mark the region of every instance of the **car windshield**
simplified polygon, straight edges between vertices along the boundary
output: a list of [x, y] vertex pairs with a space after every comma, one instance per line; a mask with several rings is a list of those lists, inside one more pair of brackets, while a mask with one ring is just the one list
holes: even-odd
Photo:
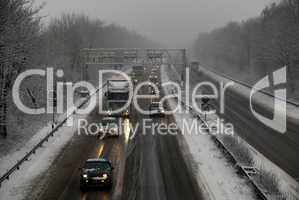
[[83, 168], [88, 169], [97, 169], [101, 170], [105, 171], [103, 170], [107, 170], [111, 169], [111, 166], [109, 162], [86, 162], [85, 165], [85, 167]]

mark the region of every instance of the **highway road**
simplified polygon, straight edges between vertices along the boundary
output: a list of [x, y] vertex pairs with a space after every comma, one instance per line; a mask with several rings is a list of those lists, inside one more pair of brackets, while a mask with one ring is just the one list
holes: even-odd
[[[260, 152], [273, 162], [275, 163], [293, 177], [298, 180], [299, 176], [299, 123], [288, 119], [287, 124], [287, 133], [283, 135], [264, 125], [254, 117], [250, 110], [249, 103], [249, 99], [239, 94], [232, 90], [227, 90], [225, 98], [225, 114], [221, 116], [228, 121], [232, 122], [237, 133]], [[204, 80], [216, 82], [196, 69], [192, 69], [191, 76], [191, 81], [193, 85]], [[254, 106], [264, 115], [271, 117], [273, 114], [258, 105]], [[213, 102], [214, 106], [218, 107], [218, 103]]]
[[[111, 199], [114, 191], [117, 191], [117, 185], [119, 185], [119, 181], [117, 177], [121, 176], [122, 157], [124, 157], [125, 139], [124, 135], [119, 138], [106, 138], [105, 140], [101, 140], [94, 136], [88, 136], [84, 134], [81, 135], [75, 134], [74, 138], [67, 144], [57, 157], [53, 165], [51, 165], [47, 172], [37, 179], [34, 189], [26, 199], [42, 199], [46, 200], [61, 199], [67, 199], [71, 200], [82, 199]], [[81, 193], [79, 186], [79, 175], [80, 173], [79, 168], [83, 166], [84, 162], [89, 158], [96, 158], [101, 157], [109, 158], [115, 167], [114, 174], [114, 185], [112, 191], [98, 190], [92, 190], [87, 193]], [[95, 110], [88, 118], [89, 123], [95, 122], [99, 123], [101, 118]]]
[[[199, 200], [203, 198], [194, 175], [189, 169], [186, 163], [180, 148], [177, 136], [169, 135], [165, 136], [153, 134], [150, 129], [142, 130], [142, 127], [139, 128], [136, 135], [132, 140], [128, 140], [128, 135], [133, 132], [127, 127], [135, 127], [149, 117], [138, 113], [134, 109], [129, 119], [123, 120], [126, 132], [119, 137], [107, 138], [100, 140], [93, 136], [80, 135], [76, 134], [72, 139], [58, 155], [53, 165], [51, 165], [48, 171], [39, 177], [33, 185], [32, 190], [26, 199], [52, 200], [56, 199], [61, 200], [68, 200], [117, 199], [160, 200], [169, 199], [173, 200], [186, 199], [190, 200], [194, 199]], [[96, 157], [104, 157], [110, 160], [115, 168], [113, 186], [111, 190], [97, 189], [93, 189], [86, 192], [81, 192], [79, 188], [79, 169], [88, 158], [94, 158]], [[102, 116], [100, 116], [95, 109], [88, 117], [88, 122], [100, 122]], [[173, 118], [155, 118], [152, 123], [170, 122]], [[140, 105], [145, 108], [150, 104], [149, 100], [141, 100]], [[150, 66], [141, 80], [148, 80], [148, 76], [151, 70]], [[144, 88], [143, 93], [149, 91]]]
[[[173, 200], [188, 199], [203, 199], [195, 178], [185, 162], [179, 144], [177, 136], [175, 136], [168, 134], [165, 135], [157, 134], [157, 131], [152, 132], [149, 128], [145, 132], [139, 130], [136, 138], [132, 141], [133, 149], [128, 158], [126, 168], [127, 169], [125, 173], [123, 199], [135, 199], [158, 200], [169, 199]], [[137, 112], [133, 112], [136, 114], [132, 123], [137, 123], [142, 124], [143, 120], [148, 118], [148, 116], [144, 116]], [[166, 124], [170, 123], [174, 119], [170, 118], [153, 119], [153, 124], [158, 123], [162, 123]], [[140, 102], [140, 107], [148, 109], [150, 103], [147, 99]], [[160, 80], [160, 75], [158, 74], [158, 80]], [[146, 73], [144, 77], [148, 77]]]

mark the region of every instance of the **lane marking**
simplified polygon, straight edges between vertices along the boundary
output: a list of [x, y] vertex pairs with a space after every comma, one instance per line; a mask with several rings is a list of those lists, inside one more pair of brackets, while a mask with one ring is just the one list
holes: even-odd
[[103, 199], [105, 200], [109, 200], [109, 195], [106, 193], [103, 194]]
[[98, 157], [101, 157], [103, 153], [104, 149], [104, 144], [102, 143], [99, 149], [98, 153]]
[[86, 200], [87, 196], [88, 195], [84, 194], [83, 195], [81, 198], [81, 200]]
[[123, 124], [124, 132], [125, 140], [125, 144], [128, 144], [130, 137], [131, 126], [132, 126], [129, 120], [130, 119], [125, 119]]

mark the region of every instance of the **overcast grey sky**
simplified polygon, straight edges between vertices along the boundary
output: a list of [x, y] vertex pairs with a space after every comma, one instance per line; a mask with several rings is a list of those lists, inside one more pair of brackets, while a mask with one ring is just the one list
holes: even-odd
[[212, 29], [223, 25], [231, 21], [238, 21], [259, 15], [262, 10], [271, 0], [35, 0], [36, 4], [47, 3], [41, 13], [49, 18], [58, 16], [62, 13], [66, 13], [73, 12], [86, 14], [92, 17], [97, 17], [109, 23], [116, 23], [127, 27], [166, 45], [169, 47], [182, 47], [195, 38], [198, 32], [208, 31]]

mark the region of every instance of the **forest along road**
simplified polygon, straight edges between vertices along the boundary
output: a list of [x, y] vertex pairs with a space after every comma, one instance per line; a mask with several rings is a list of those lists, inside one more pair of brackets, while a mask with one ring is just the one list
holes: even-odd
[[[121, 199], [162, 200], [166, 199], [177, 200], [181, 199], [198, 200], [202, 199], [201, 192], [191, 171], [189, 171], [180, 150], [176, 136], [168, 135], [164, 136], [155, 134], [149, 128], [144, 133], [141, 126], [137, 132], [136, 136], [126, 147], [127, 139], [127, 133], [123, 134], [119, 137], [107, 138], [100, 140], [93, 136], [80, 135], [76, 134], [60, 153], [53, 164], [46, 173], [36, 180], [29, 195], [26, 199], [53, 200], [53, 199], [64, 200]], [[101, 156], [110, 160], [115, 168], [113, 176], [113, 186], [111, 190], [97, 189], [88, 190], [87, 192], [81, 192], [79, 187], [80, 173], [79, 169], [88, 158], [95, 158]], [[129, 120], [123, 121], [126, 123], [131, 123], [133, 128], [139, 123], [142, 125], [144, 119], [150, 118], [134, 111]], [[87, 119], [91, 123], [95, 122], [99, 123], [102, 117], [94, 110]], [[150, 103], [149, 100], [141, 100], [139, 104], [147, 109]], [[168, 119], [159, 118], [155, 118], [152, 123], [160, 123]], [[150, 68], [148, 68], [142, 79], [147, 81], [147, 74]], [[142, 92], [146, 93], [146, 89]]]
[[[231, 90], [227, 90], [225, 96], [225, 114], [221, 117], [233, 123], [234, 126], [237, 133], [251, 145], [294, 178], [299, 179], [299, 161], [298, 157], [299, 153], [299, 124], [289, 120], [287, 122], [287, 132], [284, 134], [279, 133], [272, 129], [264, 125], [253, 116], [249, 106], [249, 99]], [[199, 82], [205, 80], [212, 81], [198, 70], [192, 69], [191, 78], [191, 83], [194, 85]], [[266, 111], [261, 107], [257, 107], [257, 108], [261, 114], [271, 117], [273, 114]], [[218, 107], [217, 103], [213, 102], [214, 107]]]

